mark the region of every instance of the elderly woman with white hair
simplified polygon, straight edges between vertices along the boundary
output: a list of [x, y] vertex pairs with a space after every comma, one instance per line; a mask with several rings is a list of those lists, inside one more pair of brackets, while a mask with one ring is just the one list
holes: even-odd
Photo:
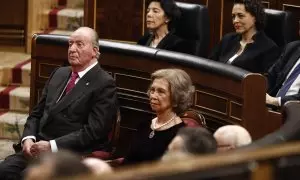
[[175, 137], [178, 130], [185, 125], [183, 121], [179, 116], [182, 113], [188, 109], [192, 104], [194, 89], [190, 76], [185, 71], [178, 69], [160, 69], [151, 74], [151, 79], [152, 81], [148, 90], [148, 94], [151, 108], [157, 116], [151, 121], [144, 120], [139, 127], [129, 153], [125, 158], [124, 164], [131, 164], [148, 161], [157, 160], [162, 156], [173, 138]]
[[214, 138], [216, 139], [217, 143], [217, 151], [220, 152], [226, 151], [237, 148], [238, 147], [250, 144], [252, 141], [251, 137], [248, 131], [244, 128], [240, 126], [236, 125], [228, 125], [218, 128], [214, 134]]

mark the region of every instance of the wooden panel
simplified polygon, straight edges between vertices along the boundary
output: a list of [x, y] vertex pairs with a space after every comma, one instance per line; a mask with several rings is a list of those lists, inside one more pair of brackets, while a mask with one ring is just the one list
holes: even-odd
[[[143, 78], [137, 75], [137, 76], [130, 75], [126, 74], [119, 73], [115, 73], [115, 78], [117, 86], [121, 89], [126, 90], [144, 95], [146, 95], [147, 90], [150, 83], [150, 79]], [[139, 86], [135, 86], [138, 84], [139, 84]]]
[[229, 107], [230, 105], [230, 111], [229, 113], [230, 117], [238, 121], [242, 121], [242, 113], [241, 115], [242, 109], [242, 104], [232, 101], [231, 100]]
[[144, 7], [143, 6], [143, 0], [130, 0], [126, 1], [122, 0], [112, 0], [114, 1], [109, 0], [103, 1], [105, 0], [96, 0], [96, 29], [99, 34], [99, 37], [103, 39], [112, 39], [122, 41], [132, 41], [136, 42], [141, 36], [143, 32], [142, 23], [143, 25], [143, 16], [144, 18], [143, 11]]
[[[206, 64], [204, 62], [197, 64], [196, 60], [192, 67], [190, 63], [179, 63], [177, 59], [174, 63], [171, 58], [167, 60], [162, 57], [158, 58], [149, 54], [135, 53], [135, 51], [126, 52], [132, 48], [138, 50], [139, 46], [130, 45], [126, 45], [126, 49], [122, 49], [119, 43], [110, 42], [108, 46], [104, 41], [100, 46], [102, 54], [99, 62], [104, 69], [111, 74], [116, 81], [121, 114], [121, 124], [122, 128], [121, 132], [122, 136], [120, 140], [124, 146], [120, 148], [126, 151], [131, 141], [130, 137], [134, 136], [135, 131], [139, 123], [146, 120], [151, 120], [153, 113], [149, 105], [149, 101], [146, 93], [150, 82], [150, 74], [158, 69], [171, 67], [185, 70], [191, 77], [196, 90], [194, 104], [193, 108], [203, 113], [206, 119], [209, 129], [213, 131], [220, 126], [227, 124], [240, 124], [247, 128], [250, 132], [254, 140], [275, 129], [280, 125], [275, 123], [280, 121], [280, 115], [268, 116], [269, 113], [265, 105], [265, 78], [258, 74], [245, 74], [234, 78], [225, 74], [219, 74], [214, 70], [206, 69], [200, 70], [197, 68]], [[57, 36], [58, 41], [52, 39], [48, 42], [46, 38], [34, 45], [32, 56], [31, 107], [37, 103], [41, 88], [46, 81], [50, 73], [58, 66], [64, 65], [67, 60], [67, 40]], [[269, 121], [276, 124], [270, 128]], [[149, 51], [157, 55], [161, 54], [156, 51]], [[57, 46], [53, 45], [56, 41], [61, 43]], [[185, 55], [182, 60], [189, 57]], [[52, 54], [46, 52], [57, 52]], [[65, 40], [65, 44], [60, 42]], [[199, 58], [199, 62], [204, 60]], [[275, 120], [269, 118], [277, 118]]]
[[2, 15], [1, 17], [0, 15], [0, 44], [5, 45], [11, 45], [24, 46], [25, 44], [26, 14], [26, 0], [12, 0], [8, 1], [3, 1], [1, 2], [0, 11]]
[[277, 5], [277, 0], [263, 0], [262, 3], [263, 4], [265, 8], [276, 9]]
[[212, 111], [217, 114], [224, 115], [226, 116], [228, 113], [228, 107], [227, 105], [229, 100], [226, 97], [218, 96], [217, 95], [210, 92], [201, 91], [197, 90], [196, 93], [196, 100], [195, 104], [196, 106], [204, 109], [211, 112]]
[[298, 31], [300, 36], [300, 1], [294, 0], [283, 0], [285, 1], [281, 1], [281, 3], [279, 5], [281, 10], [288, 11], [292, 12], [295, 16], [297, 19], [298, 24], [299, 22]]
[[226, 33], [233, 32], [234, 30], [232, 23], [232, 18], [231, 20], [232, 14], [232, 9], [234, 0], [221, 0], [223, 1], [222, 6], [222, 11], [221, 18], [222, 24], [221, 31], [220, 33], [222, 38]]

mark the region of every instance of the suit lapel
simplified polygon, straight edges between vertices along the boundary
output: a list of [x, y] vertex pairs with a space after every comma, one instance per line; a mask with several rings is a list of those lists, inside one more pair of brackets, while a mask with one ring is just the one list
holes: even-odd
[[[282, 63], [282, 64], [279, 69], [281, 70], [278, 74], [277, 78], [275, 79], [271, 79], [276, 83], [274, 87], [271, 87], [270, 92], [273, 96], [277, 96], [276, 95], [282, 86], [289, 73], [299, 58], [300, 56], [300, 47], [297, 47], [295, 51], [294, 49], [296, 48], [292, 48], [289, 50], [287, 50], [286, 54], [285, 54], [283, 59], [279, 59], [280, 63]], [[291, 53], [292, 55], [289, 54]]]
[[91, 86], [95, 80], [95, 77], [93, 76], [96, 72], [100, 70], [100, 66], [98, 64], [89, 71], [81, 78], [79, 80], [76, 84], [74, 88], [57, 103], [56, 106], [53, 107], [52, 112], [54, 114], [59, 112], [66, 108], [76, 100], [85, 94]]
[[293, 54], [290, 59], [287, 63], [287, 67], [286, 65], [287, 69], [285, 71], [286, 75], [285, 73], [285, 77], [290, 71], [298, 60], [300, 56], [300, 47], [298, 47], [297, 50]]
[[169, 42], [171, 36], [171, 32], [167, 34], [159, 43], [156, 48], [164, 49], [168, 49], [167, 48], [169, 44], [170, 43], [172, 42]]
[[58, 85], [57, 90], [53, 96], [53, 104], [51, 105], [55, 105], [58, 101], [59, 100], [61, 99], [61, 95], [62, 95], [64, 90], [66, 86], [68, 81], [71, 74], [71, 68], [69, 68], [66, 73], [67, 74], [62, 75], [64, 76], [60, 78], [63, 79], [59, 86]]

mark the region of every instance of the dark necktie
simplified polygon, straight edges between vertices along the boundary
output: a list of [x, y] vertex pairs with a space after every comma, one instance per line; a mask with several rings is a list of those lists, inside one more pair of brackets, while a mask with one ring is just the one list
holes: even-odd
[[282, 86], [277, 94], [277, 97], [281, 97], [285, 96], [288, 91], [293, 83], [297, 78], [300, 73], [300, 63], [299, 63], [292, 72], [288, 78], [285, 82], [283, 86]]
[[72, 72], [70, 80], [67, 85], [66, 88], [65, 93], [67, 94], [74, 88], [76, 79], [79, 77], [78, 73], [76, 72]]

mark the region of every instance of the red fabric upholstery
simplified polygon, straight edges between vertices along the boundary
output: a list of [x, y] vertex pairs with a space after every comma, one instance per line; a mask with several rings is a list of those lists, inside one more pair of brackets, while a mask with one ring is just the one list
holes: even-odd
[[189, 118], [182, 118], [183, 121], [187, 127], [201, 127], [203, 126], [199, 124], [196, 120]]
[[88, 156], [88, 157], [92, 157], [104, 160], [108, 160], [111, 159], [112, 155], [111, 152], [99, 151], [95, 151], [93, 152], [89, 155]]
[[186, 125], [186, 126], [191, 127], [202, 127], [206, 128], [207, 127], [206, 124], [205, 117], [200, 113], [194, 110], [189, 110], [187, 111], [181, 116], [180, 117]]

